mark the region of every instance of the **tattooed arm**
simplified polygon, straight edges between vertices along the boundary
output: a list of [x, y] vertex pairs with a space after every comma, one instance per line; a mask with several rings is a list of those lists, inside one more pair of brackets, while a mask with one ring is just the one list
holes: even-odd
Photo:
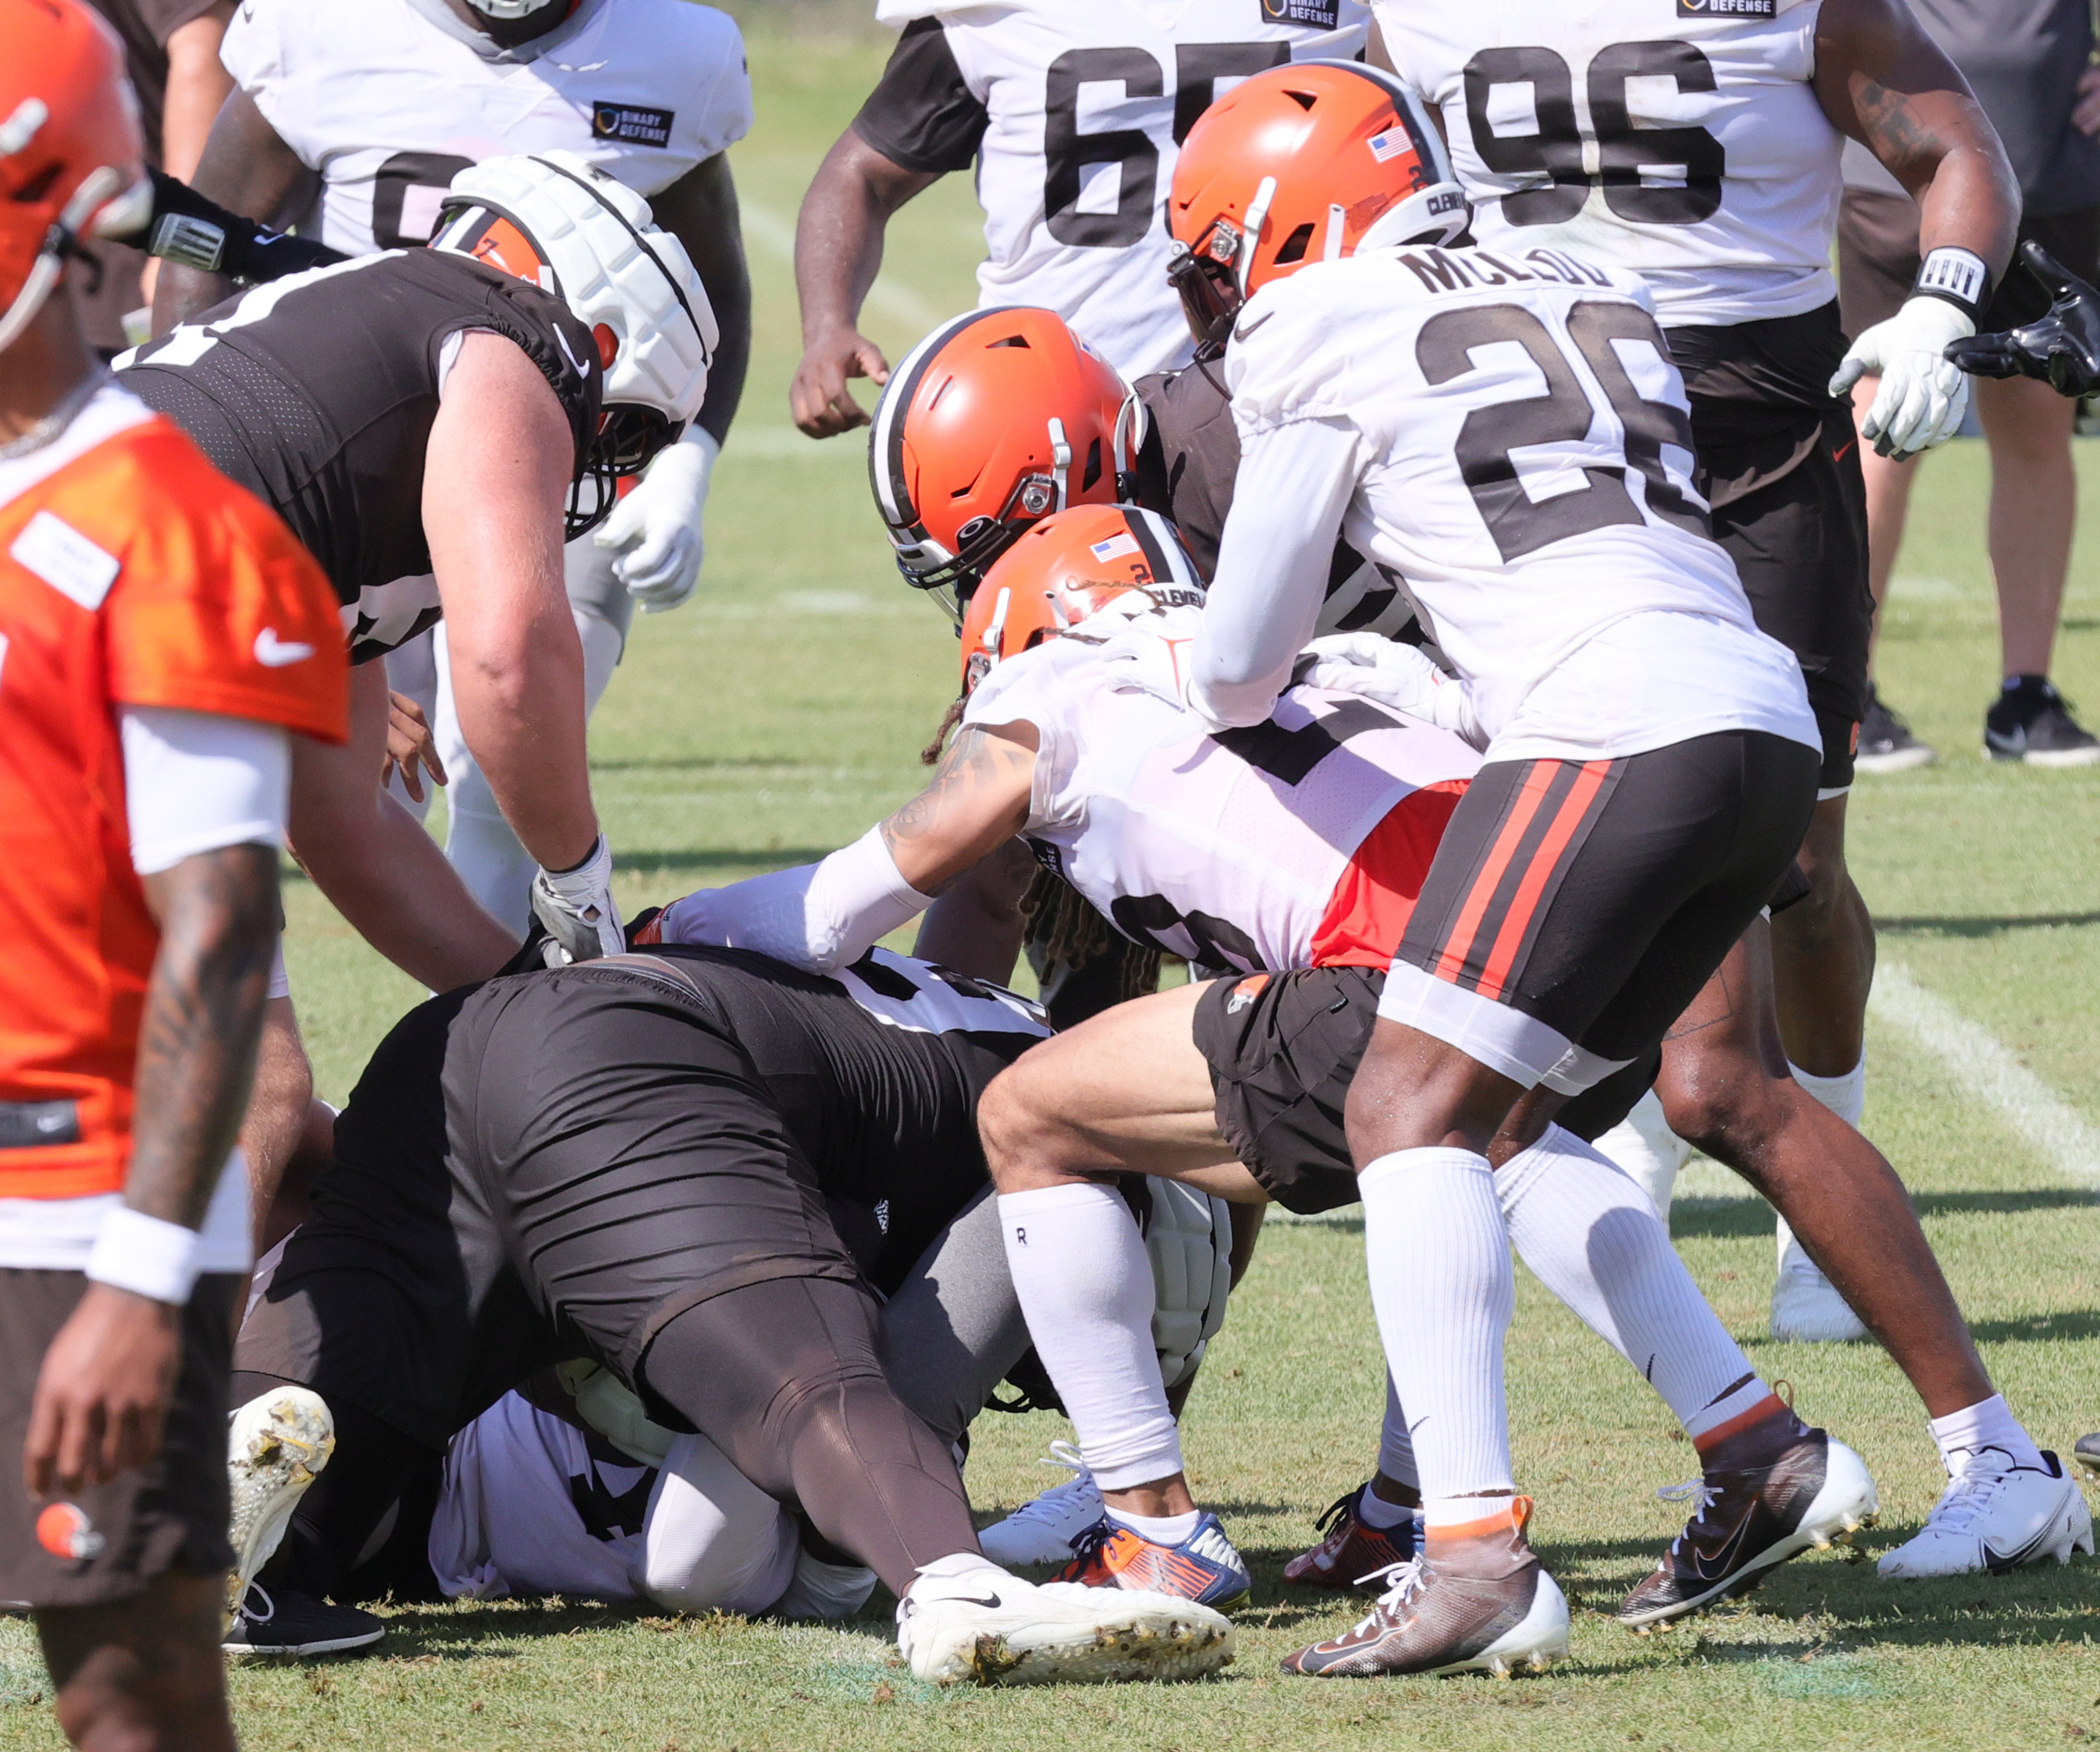
[[[136, 1072], [133, 1155], [123, 1196], [130, 1209], [188, 1229], [200, 1227], [240, 1128], [252, 1074], [278, 925], [277, 854], [273, 847], [248, 843], [195, 855], [143, 881], [163, 935], [147, 995]], [[53, 1342], [39, 1376], [24, 1455], [24, 1477], [33, 1497], [105, 1481], [155, 1454], [180, 1357], [179, 1308], [95, 1281]]]
[[1994, 279], [2002, 275], [2010, 259], [2022, 205], [2020, 192], [2001, 143], [1959, 70], [1918, 24], [1904, 0], [1824, 0], [1817, 24], [1815, 89], [1824, 112], [1842, 133], [1864, 143], [1920, 204], [1920, 255], [1948, 246], [1967, 249], [1984, 261]]
[[727, 887], [699, 891], [667, 907], [655, 925], [656, 940], [748, 949], [821, 974], [850, 965], [890, 932], [902, 927], [930, 905], [934, 896], [1025, 826], [1030, 808], [1036, 734], [1034, 725], [1018, 722], [991, 729], [966, 725], [958, 734], [925, 790], [862, 837], [818, 863], [757, 877]]

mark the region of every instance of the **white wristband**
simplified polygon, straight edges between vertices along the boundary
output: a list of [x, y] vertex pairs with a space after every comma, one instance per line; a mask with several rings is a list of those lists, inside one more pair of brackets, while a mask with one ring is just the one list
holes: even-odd
[[198, 1231], [121, 1205], [104, 1217], [84, 1272], [92, 1280], [177, 1306], [187, 1305], [197, 1275], [201, 1236]]

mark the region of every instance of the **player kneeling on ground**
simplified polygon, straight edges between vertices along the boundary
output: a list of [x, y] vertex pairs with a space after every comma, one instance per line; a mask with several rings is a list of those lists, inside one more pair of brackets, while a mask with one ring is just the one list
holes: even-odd
[[584, 1355], [639, 1397], [651, 1418], [697, 1430], [759, 1490], [798, 1507], [829, 1547], [865, 1563], [898, 1596], [898, 1645], [920, 1678], [1006, 1682], [1189, 1676], [1230, 1659], [1230, 1626], [1203, 1606], [1151, 1593], [1110, 1605], [1092, 1590], [1021, 1583], [982, 1556], [948, 1444], [900, 1400], [880, 1360], [886, 1343], [875, 1295], [826, 1209], [830, 1195], [887, 1204], [882, 1249], [910, 1261], [981, 1186], [983, 1169], [973, 1117], [982, 1087], [1045, 1030], [1021, 1000], [918, 963], [881, 955], [822, 980], [739, 953], [668, 949], [492, 979], [412, 1011], [380, 1047], [338, 1126], [338, 1158], [239, 1339], [235, 1389], [256, 1420], [325, 1402], [342, 1447], [311, 1492], [294, 1465], [236, 1464], [248, 1514], [236, 1522], [244, 1584], [271, 1552], [248, 1645], [267, 1645], [271, 1607], [320, 1613], [412, 1472], [502, 1393], [541, 1367]]
[[228, 1336], [248, 1242], [245, 1177], [234, 1143], [251, 1076], [278, 922], [276, 871], [294, 742], [344, 736], [347, 687], [325, 580], [277, 519], [215, 472], [186, 438], [111, 383], [86, 345], [60, 276], [85, 238], [121, 234], [148, 200], [136, 109], [114, 33], [75, 0], [0, 0], [0, 1328], [7, 1336], [0, 1412], [12, 1479], [0, 1490], [0, 1594], [32, 1607], [62, 1729], [78, 1745], [232, 1752], [218, 1640], [227, 1510], [223, 1459]]
[[[965, 624], [964, 725], [928, 792], [824, 864], [695, 894], [667, 909], [659, 927], [669, 938], [739, 944], [818, 969], [849, 960], [1017, 833], [1120, 929], [1201, 964], [1248, 973], [1127, 1003], [1033, 1050], [993, 1085], [980, 1108], [1017, 1292], [1108, 1508], [1065, 1574], [1099, 1585], [1159, 1587], [1227, 1604], [1245, 1596], [1247, 1571], [1218, 1523], [1188, 1496], [1176, 1432], [1148, 1337], [1152, 1273], [1113, 1178], [1128, 1170], [1171, 1178], [1242, 1202], [1323, 1211], [1357, 1198], [1339, 1125], [1343, 1094], [1369, 1033], [1385, 965], [1479, 757], [1458, 736], [1317, 685], [1292, 688], [1263, 724], [1215, 734], [1193, 713], [1130, 681], [1114, 657], [1136, 626], [1189, 634], [1200, 588], [1164, 520], [1128, 508], [1084, 508], [1039, 523], [986, 576]], [[1501, 1178], [1512, 1237], [1540, 1278], [1643, 1373], [1684, 1422], [1750, 1532], [1697, 1590], [1640, 1605], [1638, 1623], [1678, 1616], [1858, 1525], [1875, 1502], [1858, 1457], [1786, 1415], [1700, 1296], [1640, 1191], [1572, 1135], [1554, 1128]], [[1564, 1643], [1565, 1605], [1542, 1577], [1515, 1644], [1492, 1636], [1438, 1666], [1507, 1666], [1554, 1654]], [[1738, 1436], [1780, 1417], [1791, 1433], [1785, 1459], [1740, 1478]], [[1392, 1569], [1414, 1555], [1412, 1535], [1395, 1541]]]

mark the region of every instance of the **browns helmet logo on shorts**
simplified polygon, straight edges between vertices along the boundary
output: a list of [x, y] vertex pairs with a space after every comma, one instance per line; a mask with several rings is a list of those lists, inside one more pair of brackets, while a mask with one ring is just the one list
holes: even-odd
[[107, 1542], [104, 1535], [94, 1529], [87, 1515], [75, 1504], [56, 1501], [45, 1507], [38, 1516], [34, 1528], [39, 1544], [49, 1553], [61, 1559], [78, 1561], [90, 1561], [104, 1550]]

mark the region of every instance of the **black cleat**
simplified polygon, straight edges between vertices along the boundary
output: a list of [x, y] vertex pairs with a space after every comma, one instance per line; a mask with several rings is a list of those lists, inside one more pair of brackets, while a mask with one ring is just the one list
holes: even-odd
[[1708, 1471], [1702, 1478], [1658, 1494], [1665, 1498], [1691, 1497], [1696, 1503], [1694, 1517], [1671, 1545], [1655, 1571], [1626, 1596], [1617, 1613], [1618, 1622], [1633, 1630], [1647, 1630], [1753, 1589], [1769, 1570], [1810, 1547], [1825, 1548], [1876, 1519], [1878, 1506], [1875, 1488], [1860, 1457], [1820, 1429], [1809, 1429], [1762, 1466]]
[[2100, 740], [2078, 724], [2060, 693], [2042, 676], [2022, 676], [2006, 684], [1987, 713], [1984, 733], [1985, 751], [1993, 760], [2020, 761], [2040, 766], [2079, 766], [2100, 762]]
[[221, 1646], [228, 1653], [301, 1656], [347, 1653], [370, 1648], [382, 1638], [386, 1628], [378, 1617], [359, 1609], [324, 1602], [294, 1590], [280, 1590], [272, 1595], [258, 1584], [251, 1583]]
[[1870, 689], [1867, 706], [1860, 727], [1855, 761], [1858, 770], [1876, 773], [1889, 773], [1908, 770], [1932, 764], [1936, 759], [1936, 751], [1917, 737], [1902, 715], [1888, 707], [1879, 698], [1877, 690]]

